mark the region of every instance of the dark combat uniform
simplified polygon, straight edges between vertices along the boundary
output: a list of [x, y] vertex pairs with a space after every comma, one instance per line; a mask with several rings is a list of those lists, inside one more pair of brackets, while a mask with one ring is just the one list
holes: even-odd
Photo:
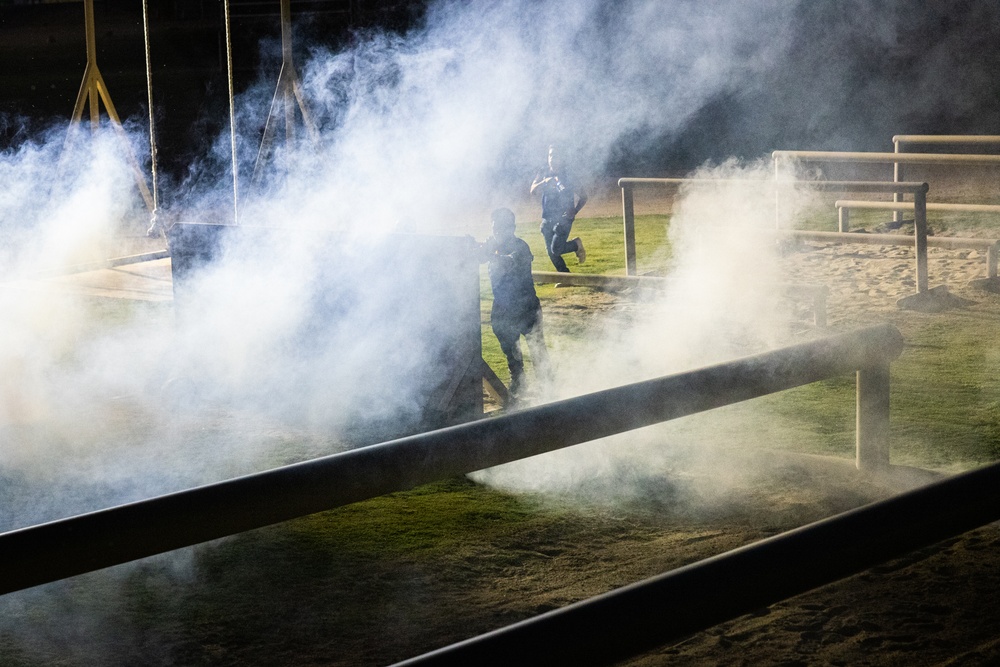
[[545, 376], [548, 371], [548, 359], [542, 327], [542, 316], [540, 302], [536, 294], [531, 272], [533, 256], [526, 241], [515, 236], [510, 236], [502, 240], [492, 237], [483, 244], [481, 261], [489, 261], [488, 269], [494, 298], [491, 313], [491, 326], [507, 359], [511, 379], [510, 392], [515, 395], [522, 388], [524, 380], [524, 364], [520, 346], [520, 336], [524, 335], [533, 359], [537, 374]]
[[564, 172], [560, 174], [552, 170], [543, 170], [536, 177], [537, 181], [549, 175], [553, 180], [541, 186], [542, 220], [540, 230], [545, 240], [547, 253], [557, 271], [564, 272], [570, 271], [561, 255], [571, 252], [578, 253], [577, 239], [571, 242], [568, 238], [571, 232], [577, 208], [576, 194], [578, 187], [568, 174]]

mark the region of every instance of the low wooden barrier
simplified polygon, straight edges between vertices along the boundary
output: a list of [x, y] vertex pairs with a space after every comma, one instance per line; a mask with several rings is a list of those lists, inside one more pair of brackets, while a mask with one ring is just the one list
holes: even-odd
[[168, 249], [157, 251], [88, 262], [44, 269], [28, 272], [22, 275], [13, 276], [17, 279], [29, 278], [34, 279], [39, 279], [113, 268], [120, 266], [158, 260], [167, 258], [172, 255]]
[[[913, 198], [915, 226], [913, 240], [915, 246], [916, 268], [916, 291], [918, 295], [929, 294], [927, 266], [927, 242], [926, 197], [929, 187], [927, 183], [905, 182], [839, 181], [790, 181], [782, 180], [776, 176], [776, 181], [754, 180], [661, 178], [621, 178], [618, 185], [622, 188], [626, 265], [627, 274], [632, 275], [636, 274], [634, 195], [633, 191], [636, 187], [663, 186], [678, 187], [682, 185], [698, 187], [741, 186], [774, 188], [776, 200], [782, 189], [806, 188], [821, 191], [879, 193], [897, 193], [912, 194]], [[775, 153], [798, 153], [790, 151], [776, 151]]]
[[[927, 246], [976, 250], [985, 254], [988, 279], [996, 279], [998, 274], [998, 250], [1000, 250], [1000, 239], [927, 236]], [[839, 229], [841, 233], [849, 233], [850, 209], [862, 209], [904, 211], [914, 211], [914, 204], [910, 202], [864, 201], [856, 200], [836, 200], [835, 205], [838, 210]], [[926, 203], [927, 210], [1000, 213], [1000, 206], [992, 205], [954, 204], [942, 203]], [[913, 241], [907, 236], [880, 234], [869, 235], [849, 234], [850, 237], [865, 236], [880, 239], [883, 245], [909, 245]], [[850, 241], [848, 237], [838, 237], [839, 240]], [[870, 244], [875, 241], [857, 241]]]
[[[903, 182], [905, 165], [955, 165], [978, 166], [1000, 166], [1000, 155], [991, 154], [943, 153], [905, 153], [900, 150], [902, 146], [909, 143], [932, 144], [968, 144], [985, 145], [1000, 144], [1000, 137], [993, 135], [897, 135], [893, 137], [894, 152], [858, 152], [782, 150], [771, 152], [776, 175], [780, 172], [781, 163], [792, 161], [891, 164], [893, 168], [893, 182]], [[893, 197], [894, 202], [899, 203], [901, 193], [897, 192]], [[901, 220], [897, 210], [893, 215], [896, 221]]]
[[402, 490], [762, 396], [851, 372], [857, 372], [856, 429], [858, 469], [885, 472], [889, 467], [889, 365], [903, 350], [903, 336], [891, 325], [877, 325], [690, 371], [639, 382], [357, 449], [275, 469], [0, 534], [0, 595]]
[[777, 166], [780, 161], [837, 162], [879, 164], [916, 164], [987, 165], [1000, 166], [1000, 155], [988, 154], [921, 153], [868, 152], [779, 150], [772, 152], [772, 158]]
[[[916, 144], [929, 145], [974, 145], [978, 146], [987, 145], [1000, 145], [1000, 136], [996, 135], [893, 135], [894, 153], [899, 154], [904, 153], [903, 146]], [[904, 167], [900, 161], [894, 161], [893, 166], [893, 180], [898, 183], [904, 179]], [[900, 217], [899, 211], [894, 211], [894, 220], [899, 221]], [[900, 201], [898, 195], [894, 195], [894, 202]]]
[[[839, 231], [849, 231], [849, 209], [890, 210], [894, 212], [894, 221], [901, 222], [900, 212], [914, 211], [914, 206], [912, 202], [895, 201], [890, 202], [882, 201], [854, 200], [838, 200], [835, 204], [838, 210]], [[927, 202], [926, 207], [927, 211], [959, 212], [976, 213], [1000, 213], [1000, 205], [933, 202]]]

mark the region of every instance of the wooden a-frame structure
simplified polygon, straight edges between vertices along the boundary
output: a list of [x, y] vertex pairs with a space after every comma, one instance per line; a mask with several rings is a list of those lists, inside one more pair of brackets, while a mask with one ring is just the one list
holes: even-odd
[[93, 0], [84, 0], [87, 59], [84, 75], [71, 118], [71, 134], [73, 128], [81, 123], [84, 109], [89, 106], [91, 127], [96, 130], [100, 121], [99, 101], [103, 103], [116, 133], [120, 139], [134, 174], [136, 183], [148, 209], [152, 212], [156, 207], [155, 197], [151, 192], [137, 158], [128, 139], [116, 110], [105, 82], [96, 61], [96, 43]]

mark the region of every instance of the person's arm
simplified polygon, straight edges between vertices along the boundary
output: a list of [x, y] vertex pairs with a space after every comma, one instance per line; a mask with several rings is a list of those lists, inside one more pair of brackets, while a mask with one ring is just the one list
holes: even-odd
[[497, 243], [495, 238], [491, 236], [487, 238], [484, 242], [478, 245], [477, 252], [479, 263], [487, 263], [496, 256]]
[[574, 212], [574, 218], [585, 205], [588, 200], [588, 196], [586, 190], [581, 187], [578, 191], [578, 201], [575, 207]]
[[519, 238], [502, 247], [497, 247], [494, 254], [490, 257], [491, 266], [496, 266], [500, 274], [507, 275], [526, 271], [530, 273], [533, 256], [527, 243]]
[[529, 194], [534, 194], [535, 190], [547, 183], [551, 181], [554, 178], [550, 176], [544, 176], [540, 172], [535, 178], [531, 186]]
[[530, 273], [533, 259], [533, 255], [527, 243], [522, 239], [518, 239], [518, 243], [509, 255], [512, 267], [519, 271], [526, 271]]

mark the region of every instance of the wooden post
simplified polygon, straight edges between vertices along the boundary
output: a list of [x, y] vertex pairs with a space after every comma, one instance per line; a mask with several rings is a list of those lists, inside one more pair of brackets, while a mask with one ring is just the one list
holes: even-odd
[[318, 130], [309, 112], [293, 60], [293, 48], [290, 0], [280, 0], [280, 14], [282, 49], [282, 63], [277, 82], [251, 178], [251, 188], [256, 188], [263, 176], [263, 170], [272, 153], [272, 146], [275, 137], [277, 118], [279, 112], [284, 115], [286, 145], [292, 146], [297, 136], [295, 111], [298, 107], [308, 137], [314, 142], [318, 140]]
[[889, 364], [885, 363], [876, 365], [857, 371], [856, 394], [857, 398], [856, 417], [856, 464], [859, 470], [872, 471], [887, 470], [889, 466], [889, 396], [890, 379]]
[[636, 260], [635, 235], [635, 220], [634, 211], [633, 188], [632, 184], [624, 183], [622, 187], [625, 252], [626, 271], [626, 275], [631, 276], [637, 275]]
[[926, 190], [914, 192], [914, 226], [917, 279], [917, 293], [924, 293], [928, 291], [928, 268], [927, 243]]
[[[893, 182], [898, 183], [902, 181], [903, 177], [903, 165], [898, 162], [893, 162]], [[894, 222], [901, 222], [903, 214], [902, 211], [893, 211], [893, 218]], [[900, 153], [900, 142], [898, 138], [894, 138], [894, 153]], [[898, 192], [893, 192], [893, 201], [898, 202], [902, 201], [902, 195]]]
[[796, 174], [795, 165], [791, 161], [784, 158], [775, 151], [772, 155], [774, 165], [775, 205], [775, 229], [780, 230], [786, 227], [786, 222], [783, 218], [783, 212], [781, 202], [781, 192], [783, 188], [791, 186], [793, 189], [796, 181]]
[[[84, 0], [87, 57], [88, 67], [96, 66], [96, 42], [93, 0]], [[98, 89], [92, 85], [88, 87], [89, 104], [91, 125], [94, 132], [99, 128], [99, 121]]]
[[280, 7], [280, 12], [283, 64], [281, 73], [284, 77], [279, 77], [279, 86], [282, 90], [285, 120], [286, 140], [291, 145], [295, 139], [295, 114], [294, 97], [291, 83], [293, 78], [288, 76], [293, 67], [290, 0], [281, 0]]

